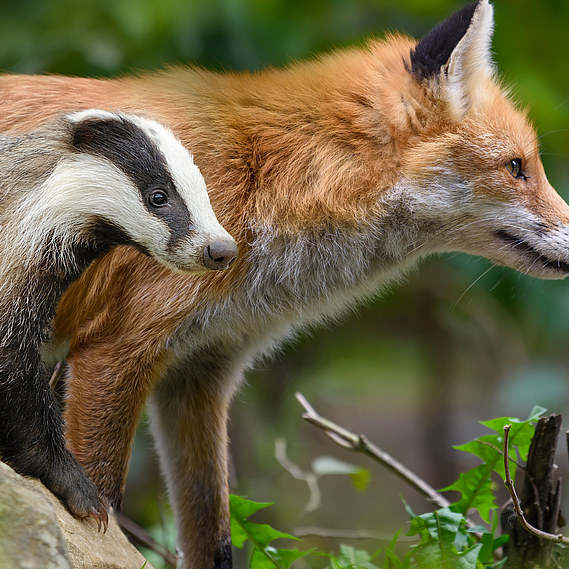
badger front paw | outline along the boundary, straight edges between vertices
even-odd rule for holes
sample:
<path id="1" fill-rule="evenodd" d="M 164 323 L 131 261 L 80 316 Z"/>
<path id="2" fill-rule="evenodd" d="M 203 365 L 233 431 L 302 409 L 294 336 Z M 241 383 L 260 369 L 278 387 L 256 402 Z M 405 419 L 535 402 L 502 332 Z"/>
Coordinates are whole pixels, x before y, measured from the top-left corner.
<path id="1" fill-rule="evenodd" d="M 68 450 L 64 449 L 56 456 L 46 453 L 42 455 L 21 453 L 9 461 L 14 469 L 22 474 L 38 478 L 44 485 L 50 491 L 61 500 L 63 504 L 73 516 L 80 519 L 93 518 L 97 523 L 98 531 L 106 532 L 108 525 L 108 515 L 106 509 L 100 500 L 97 489 L 75 457 Z"/>
<path id="2" fill-rule="evenodd" d="M 78 518 L 83 519 L 90 517 L 97 521 L 98 530 L 106 533 L 108 526 L 108 515 L 106 509 L 100 501 L 97 490 L 82 468 L 77 466 L 71 469 L 66 469 L 59 477 L 54 477 L 50 480 L 42 480 L 45 486 L 57 496 L 63 503 L 72 515 Z"/>

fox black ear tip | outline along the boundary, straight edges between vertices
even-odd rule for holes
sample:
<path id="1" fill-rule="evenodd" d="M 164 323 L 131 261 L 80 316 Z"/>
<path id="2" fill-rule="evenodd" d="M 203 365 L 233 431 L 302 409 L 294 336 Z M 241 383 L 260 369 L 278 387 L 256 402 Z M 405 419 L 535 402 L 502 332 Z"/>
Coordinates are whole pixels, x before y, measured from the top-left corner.
<path id="1" fill-rule="evenodd" d="M 411 73 L 420 81 L 438 76 L 443 66 L 447 65 L 454 51 L 470 29 L 477 13 L 486 8 L 493 10 L 488 0 L 478 0 L 468 4 L 461 9 L 455 12 L 436 26 L 424 36 L 411 51 Z"/>

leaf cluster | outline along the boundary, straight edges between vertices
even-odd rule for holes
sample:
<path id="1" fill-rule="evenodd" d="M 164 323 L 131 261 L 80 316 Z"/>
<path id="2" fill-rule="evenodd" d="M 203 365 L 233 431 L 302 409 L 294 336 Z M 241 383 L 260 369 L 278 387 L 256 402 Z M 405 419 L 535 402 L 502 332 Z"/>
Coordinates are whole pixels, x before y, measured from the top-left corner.
<path id="1" fill-rule="evenodd" d="M 461 497 L 450 506 L 417 516 L 405 503 L 410 519 L 410 527 L 406 534 L 419 540 L 401 556 L 395 549 L 401 530 L 394 537 L 389 545 L 383 549 L 383 569 L 499 569 L 506 561 L 498 553 L 500 547 L 506 543 L 508 536 L 498 535 L 498 518 L 494 492 L 496 488 L 491 475 L 496 474 L 503 480 L 505 476 L 503 460 L 503 426 L 511 424 L 509 455 L 513 477 L 519 460 L 526 461 L 536 422 L 546 410 L 536 406 L 526 420 L 509 417 L 503 417 L 480 423 L 494 432 L 454 448 L 474 455 L 481 459 L 481 464 L 460 475 L 458 480 L 442 491 L 458 491 Z M 267 525 L 251 522 L 248 518 L 259 510 L 272 504 L 260 504 L 234 496 L 230 496 L 232 540 L 241 549 L 248 540 L 252 547 L 250 569 L 287 569 L 297 560 L 309 554 L 329 557 L 329 569 L 380 569 L 372 561 L 378 556 L 341 544 L 339 554 L 335 556 L 320 552 L 279 549 L 272 545 L 272 540 L 297 538 L 276 530 Z M 354 468 L 349 465 L 330 462 L 328 458 L 316 470 L 326 473 L 354 475 Z M 473 527 L 468 517 L 475 510 L 486 524 Z"/>
<path id="2" fill-rule="evenodd" d="M 233 545 L 241 549 L 248 539 L 253 549 L 250 562 L 251 569 L 289 569 L 293 562 L 309 553 L 296 550 L 275 548 L 270 544 L 277 539 L 290 539 L 299 541 L 296 537 L 276 530 L 265 524 L 255 523 L 247 519 L 257 511 L 272 505 L 271 503 L 257 503 L 231 494 L 230 498 L 231 532 Z"/>
<path id="3" fill-rule="evenodd" d="M 506 562 L 495 553 L 507 541 L 508 536 L 497 536 L 498 525 L 497 506 L 494 495 L 495 486 L 491 474 L 496 473 L 503 481 L 505 477 L 503 454 L 503 426 L 511 423 L 511 434 L 509 450 L 510 468 L 513 477 L 519 460 L 526 461 L 535 428 L 534 424 L 546 410 L 535 406 L 526 420 L 509 417 L 502 417 L 480 423 L 495 432 L 480 437 L 468 443 L 453 448 L 473 454 L 482 460 L 481 464 L 460 475 L 458 480 L 442 490 L 460 492 L 460 498 L 448 507 L 417 516 L 407 507 L 411 520 L 411 527 L 406 536 L 419 536 L 420 542 L 401 559 L 394 553 L 396 537 L 386 550 L 384 569 L 498 569 Z M 489 526 L 483 525 L 470 527 L 468 516 L 474 509 Z"/>

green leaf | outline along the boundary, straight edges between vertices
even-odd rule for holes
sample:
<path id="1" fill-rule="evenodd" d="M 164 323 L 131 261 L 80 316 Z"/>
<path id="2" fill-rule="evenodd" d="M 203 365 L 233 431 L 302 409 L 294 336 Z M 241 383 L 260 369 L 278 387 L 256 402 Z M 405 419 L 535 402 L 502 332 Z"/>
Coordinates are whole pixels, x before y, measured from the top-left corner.
<path id="1" fill-rule="evenodd" d="M 434 512 L 416 516 L 411 522 L 411 529 L 405 534 L 408 536 L 416 535 L 426 529 L 431 537 L 437 540 L 445 540 L 451 543 L 455 541 L 456 535 L 460 528 L 461 524 L 464 520 L 464 516 L 458 513 L 453 512 L 448 508 L 443 508 Z"/>
<path id="2" fill-rule="evenodd" d="M 415 518 L 411 521 L 411 528 L 407 535 L 421 534 L 421 543 L 415 548 L 410 556 L 418 569 L 475 569 L 483 544 L 477 544 L 465 550 L 461 551 L 467 542 L 464 516 L 454 512 L 447 507 Z"/>
<path id="3" fill-rule="evenodd" d="M 411 520 L 415 518 L 416 516 L 412 509 L 411 508 L 405 500 L 401 494 L 400 497 L 405 509 L 409 516 Z"/>
<path id="4" fill-rule="evenodd" d="M 275 569 L 275 567 L 279 567 L 283 569 L 289 569 L 293 562 L 304 556 L 308 555 L 310 551 L 302 552 L 298 550 L 278 549 L 269 546 L 265 550 L 276 563 L 274 563 L 260 550 L 256 548 L 252 556 L 250 564 L 250 569 Z"/>
<path id="5" fill-rule="evenodd" d="M 400 534 L 402 530 L 403 529 L 399 529 L 395 534 L 391 541 L 390 541 L 389 545 L 387 549 L 391 550 L 393 551 L 395 547 Z"/>
<path id="6" fill-rule="evenodd" d="M 479 554 L 482 544 L 477 544 L 462 553 L 458 553 L 453 545 L 444 542 L 436 541 L 430 543 L 422 546 L 418 546 L 413 559 L 418 569 L 476 569 Z"/>
<path id="7" fill-rule="evenodd" d="M 291 539 L 299 541 L 299 539 L 289 534 L 281 532 L 272 528 L 272 527 L 266 524 L 257 524 L 246 520 L 241 522 L 241 526 L 247 533 L 249 538 L 254 542 L 256 546 L 265 549 L 273 540 L 282 538 L 285 539 Z"/>
<path id="8" fill-rule="evenodd" d="M 547 409 L 543 407 L 537 405 L 535 406 L 534 406 L 527 420 L 528 421 L 538 421 L 547 411 Z"/>
<path id="9" fill-rule="evenodd" d="M 481 551 L 484 544 L 479 543 L 474 545 L 468 549 L 458 554 L 458 556 L 462 561 L 461 567 L 475 569 Z"/>
<path id="10" fill-rule="evenodd" d="M 492 563 L 493 559 L 493 552 L 496 548 L 494 545 L 494 537 L 492 533 L 486 532 L 482 534 L 481 544 L 481 548 L 479 553 L 478 558 L 481 562 L 487 564 Z"/>
<path id="11" fill-rule="evenodd" d="M 363 468 L 359 472 L 350 474 L 350 479 L 351 477 L 353 487 L 357 492 L 362 493 L 366 491 L 368 487 L 371 480 L 371 473 L 368 469 Z"/>
<path id="12" fill-rule="evenodd" d="M 230 495 L 229 497 L 231 513 L 241 519 L 245 519 L 261 509 L 263 509 L 273 505 L 273 503 L 262 503 L 251 501 L 236 495 Z"/>
<path id="13" fill-rule="evenodd" d="M 484 463 L 464 473 L 461 473 L 458 480 L 443 490 L 453 490 L 461 492 L 461 499 L 451 506 L 452 510 L 465 515 L 472 508 L 476 508 L 483 520 L 489 523 L 490 520 L 489 515 L 490 510 L 497 507 L 492 489 L 492 482 L 490 478 L 491 471 L 488 465 Z"/>
<path id="14" fill-rule="evenodd" d="M 231 515 L 230 522 L 231 532 L 231 536 L 232 544 L 236 547 L 240 549 L 242 548 L 244 543 L 249 537 L 249 536 L 244 527 Z"/>
<path id="15" fill-rule="evenodd" d="M 503 481 L 505 477 L 503 454 L 503 426 L 511 424 L 509 449 L 511 477 L 515 479 L 517 455 L 523 460 L 527 460 L 527 456 L 535 428 L 533 424 L 546 410 L 541 407 L 534 407 L 527 420 L 523 421 L 513 417 L 503 417 L 481 422 L 481 424 L 496 432 L 495 434 L 484 435 L 473 441 L 454 447 L 455 449 L 473 454 L 482 459 L 483 463 L 465 473 L 461 473 L 458 480 L 443 490 L 456 490 L 461 492 L 461 499 L 452 506 L 452 510 L 465 514 L 472 508 L 476 508 L 484 520 L 489 522 L 489 512 L 497 507 L 494 501 L 491 478 L 492 472 L 496 472 Z"/>
<path id="16" fill-rule="evenodd" d="M 508 535 L 502 535 L 500 536 L 494 540 L 493 545 L 493 550 L 495 550 L 503 545 L 508 542 L 510 536 Z"/>
<path id="17" fill-rule="evenodd" d="M 364 550 L 358 550 L 351 546 L 340 544 L 340 555 L 334 559 L 336 565 L 332 565 L 333 569 L 356 569 L 360 568 L 367 569 L 379 569 L 377 566 L 371 563 L 372 558 L 368 552 Z"/>
<path id="18" fill-rule="evenodd" d="M 389 544 L 384 550 L 385 554 L 383 569 L 389 569 L 393 566 L 397 569 L 403 569 L 403 564 L 394 551 L 397 541 L 402 530 L 400 528 L 396 533 Z"/>
<path id="19" fill-rule="evenodd" d="M 385 558 L 383 566 L 383 569 L 393 569 L 391 568 L 399 569 L 403 569 L 404 566 L 402 562 L 393 551 L 386 549 L 385 552 Z"/>
<path id="20" fill-rule="evenodd" d="M 271 505 L 270 503 L 257 503 L 232 495 L 230 497 L 230 506 L 232 541 L 236 547 L 242 548 L 243 544 L 246 539 L 251 539 L 256 545 L 262 549 L 268 546 L 273 540 L 281 538 L 299 540 L 296 537 L 276 530 L 265 524 L 258 524 L 247 520 L 246 518 L 257 511 Z"/>
<path id="21" fill-rule="evenodd" d="M 364 492 L 367 488 L 371 479 L 371 473 L 368 469 L 348 463 L 330 456 L 323 456 L 315 458 L 312 462 L 312 468 L 314 473 L 320 476 L 325 475 L 349 475 L 355 490 L 359 492 Z"/>

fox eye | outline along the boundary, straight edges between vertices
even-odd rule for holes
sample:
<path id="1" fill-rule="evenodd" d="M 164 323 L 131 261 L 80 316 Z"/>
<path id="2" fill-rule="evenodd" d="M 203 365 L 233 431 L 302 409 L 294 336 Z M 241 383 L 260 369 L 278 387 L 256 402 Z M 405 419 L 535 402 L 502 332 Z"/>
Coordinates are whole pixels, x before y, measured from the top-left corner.
<path id="1" fill-rule="evenodd" d="M 506 165 L 506 167 L 512 176 L 517 179 L 527 179 L 527 176 L 524 175 L 522 168 L 522 158 L 517 158 L 509 161 Z"/>

